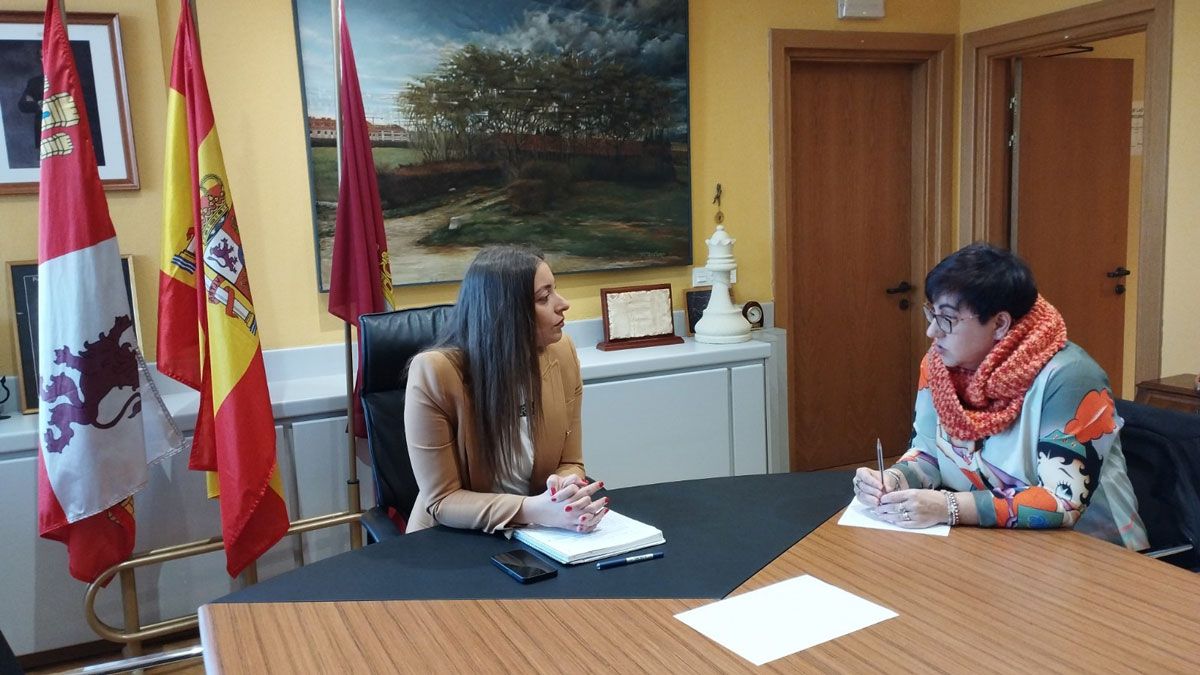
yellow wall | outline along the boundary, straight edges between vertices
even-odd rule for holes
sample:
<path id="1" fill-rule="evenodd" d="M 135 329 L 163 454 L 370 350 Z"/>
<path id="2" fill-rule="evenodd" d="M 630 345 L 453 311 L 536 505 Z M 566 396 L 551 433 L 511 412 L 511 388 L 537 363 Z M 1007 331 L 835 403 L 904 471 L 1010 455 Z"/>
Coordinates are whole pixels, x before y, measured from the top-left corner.
<path id="1" fill-rule="evenodd" d="M 341 325 L 325 311 L 325 296 L 317 292 L 293 22 L 289 0 L 199 0 L 199 24 L 211 94 L 247 252 L 264 345 L 266 349 L 340 341 Z M 722 182 L 727 229 L 738 239 L 739 281 L 735 289 L 738 299 L 771 299 L 771 255 L 768 34 L 771 28 L 959 33 L 1081 4 L 1079 0 L 889 0 L 884 21 L 837 21 L 834 0 L 694 0 L 690 1 L 694 252 L 698 265 L 707 257 L 703 239 L 713 231 L 711 199 L 714 183 Z M 121 15 L 142 190 L 130 193 L 108 193 L 123 251 L 134 254 L 143 332 L 154 335 L 166 69 L 169 63 L 178 5 L 175 0 L 70 0 L 70 11 L 115 11 Z M 1195 185 L 1200 177 L 1200 129 L 1194 109 L 1200 102 L 1200 77 L 1185 81 L 1190 66 L 1179 66 L 1173 78 L 1171 167 L 1164 331 L 1164 371 L 1197 369 L 1200 317 L 1188 303 L 1187 290 L 1200 284 L 1200 269 L 1193 260 L 1200 245 L 1200 230 L 1184 215 L 1200 211 Z M 562 276 L 560 285 L 573 305 L 571 319 L 598 316 L 598 288 L 609 285 L 670 282 L 677 291 L 691 284 L 687 267 Z M 0 197 L 0 260 L 36 258 L 36 196 Z M 1175 64 L 1190 64 L 1200 59 L 1200 44 L 1185 39 L 1200 30 L 1200 3 L 1177 2 Z M 0 280 L 5 309 L 0 318 L 0 373 L 15 371 L 7 280 Z M 452 300 L 454 285 L 398 289 L 399 303 L 413 305 Z M 43 0 L 7 0 L 6 9 L 41 11 Z M 153 359 L 152 339 L 145 349 Z"/>
<path id="2" fill-rule="evenodd" d="M 1169 177 L 1168 184 L 1162 362 L 1164 375 L 1200 371 L 1200 311 L 1197 307 L 1200 284 L 1200 189 L 1200 112 L 1200 79 L 1195 71 L 1200 59 L 1200 3 L 1189 0 L 1177 0 L 1175 7 L 1171 104 Z"/>
<path id="3" fill-rule="evenodd" d="M 960 0 L 960 19 L 957 31 L 963 34 L 1047 14 L 1093 2 L 1095 0 Z"/>
<path id="4" fill-rule="evenodd" d="M 291 3 L 287 0 L 202 0 L 196 4 L 207 77 L 246 251 L 265 349 L 341 341 L 341 324 L 326 312 L 326 296 L 317 292 L 305 149 Z M 890 0 L 884 21 L 838 22 L 834 3 L 821 0 L 760 0 L 744 3 L 721 0 L 693 0 L 691 6 L 694 244 L 695 261 L 703 266 L 707 253 L 703 240 L 713 231 L 711 195 L 717 181 L 723 184 L 727 230 L 738 240 L 734 253 L 741 263 L 736 299 L 771 299 L 771 228 L 769 208 L 769 84 L 767 36 L 770 28 L 848 29 L 954 33 L 957 25 L 957 0 Z M 166 72 L 169 67 L 178 8 L 176 0 L 158 0 L 155 6 L 138 0 L 70 0 L 70 11 L 117 11 L 121 17 L 142 190 L 132 193 L 108 193 L 123 252 L 134 254 L 143 335 L 155 334 L 158 252 Z M 669 281 L 676 290 L 676 304 L 682 301 L 680 290 L 690 285 L 688 267 L 563 275 L 558 283 L 573 306 L 570 319 L 599 316 L 598 289 L 607 286 Z M 36 196 L 0 198 L 0 222 L 5 223 L 3 260 L 36 258 Z M 453 300 L 457 287 L 449 285 L 398 288 L 397 300 L 403 307 Z M 0 322 L 0 372 L 16 372 L 8 310 Z M 15 10 L 42 10 L 43 0 L 13 0 Z M 144 350 L 153 359 L 153 340 L 145 340 Z M 10 295 L 5 281 L 0 281 L 0 294 Z"/>

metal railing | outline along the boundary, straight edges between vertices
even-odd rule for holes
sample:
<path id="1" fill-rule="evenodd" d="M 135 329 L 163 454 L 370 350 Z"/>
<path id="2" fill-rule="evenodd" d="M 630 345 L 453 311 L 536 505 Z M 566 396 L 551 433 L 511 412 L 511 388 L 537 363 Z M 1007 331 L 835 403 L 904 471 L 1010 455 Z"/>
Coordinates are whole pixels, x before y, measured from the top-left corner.
<path id="1" fill-rule="evenodd" d="M 126 644 L 125 656 L 131 657 L 141 655 L 143 641 L 198 627 L 198 615 L 194 614 L 141 625 L 134 572 L 136 568 L 157 564 L 222 550 L 224 541 L 220 536 L 153 550 L 136 555 L 105 570 L 87 588 L 84 604 L 84 613 L 89 626 L 103 639 Z M 119 574 L 124 620 L 124 628 L 116 628 L 101 620 L 95 610 L 96 599 L 101 589 Z M 296 535 L 311 531 L 345 524 L 350 525 L 353 534 L 363 513 L 346 511 L 293 521 L 290 525 L 285 536 Z M 257 564 L 252 562 L 243 572 L 241 577 L 246 586 L 257 582 Z M 351 547 L 355 549 L 362 538 L 351 536 Z"/>

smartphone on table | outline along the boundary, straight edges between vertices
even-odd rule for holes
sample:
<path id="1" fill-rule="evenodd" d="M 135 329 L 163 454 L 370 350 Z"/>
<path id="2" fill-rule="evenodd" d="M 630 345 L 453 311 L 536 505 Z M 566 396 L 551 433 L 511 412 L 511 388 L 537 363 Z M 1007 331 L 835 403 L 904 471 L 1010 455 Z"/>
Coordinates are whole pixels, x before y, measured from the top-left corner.
<path id="1" fill-rule="evenodd" d="M 522 549 L 516 549 L 495 555 L 491 559 L 494 564 L 506 573 L 521 583 L 526 584 L 551 578 L 557 576 L 557 570 L 549 563 L 529 551 Z"/>

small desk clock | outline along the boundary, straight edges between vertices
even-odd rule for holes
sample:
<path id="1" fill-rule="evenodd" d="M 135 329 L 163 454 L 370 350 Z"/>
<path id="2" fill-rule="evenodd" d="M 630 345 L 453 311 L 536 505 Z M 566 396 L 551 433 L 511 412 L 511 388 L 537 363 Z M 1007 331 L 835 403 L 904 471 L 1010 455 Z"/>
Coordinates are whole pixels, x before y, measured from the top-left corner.
<path id="1" fill-rule="evenodd" d="M 756 301 L 749 301 L 742 307 L 742 313 L 745 318 L 750 324 L 752 328 L 762 328 L 764 325 L 764 311 L 760 303 Z"/>

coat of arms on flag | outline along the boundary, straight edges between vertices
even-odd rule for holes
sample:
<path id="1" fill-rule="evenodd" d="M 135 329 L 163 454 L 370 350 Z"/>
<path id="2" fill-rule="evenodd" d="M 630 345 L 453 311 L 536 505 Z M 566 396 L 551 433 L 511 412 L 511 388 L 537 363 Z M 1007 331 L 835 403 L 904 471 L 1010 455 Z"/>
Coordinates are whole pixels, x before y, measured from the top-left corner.
<path id="1" fill-rule="evenodd" d="M 199 391 L 201 398 L 189 467 L 209 472 L 209 495 L 219 496 L 228 574 L 237 575 L 284 535 L 289 525 L 277 464 L 273 417 L 243 245 L 209 97 L 193 16 L 186 0 L 181 0 L 180 19 L 175 43 L 168 96 L 167 153 L 165 164 L 164 230 L 160 271 L 158 362 L 160 371 Z"/>
<path id="2" fill-rule="evenodd" d="M 67 544 L 71 575 L 88 582 L 131 555 L 135 541 L 133 494 L 148 482 L 147 466 L 183 448 L 185 443 L 156 390 L 139 350 L 123 279 L 117 239 L 101 184 L 77 71 L 57 1 L 48 0 L 42 51 L 45 78 L 40 152 L 38 341 L 39 369 L 39 533 Z"/>

